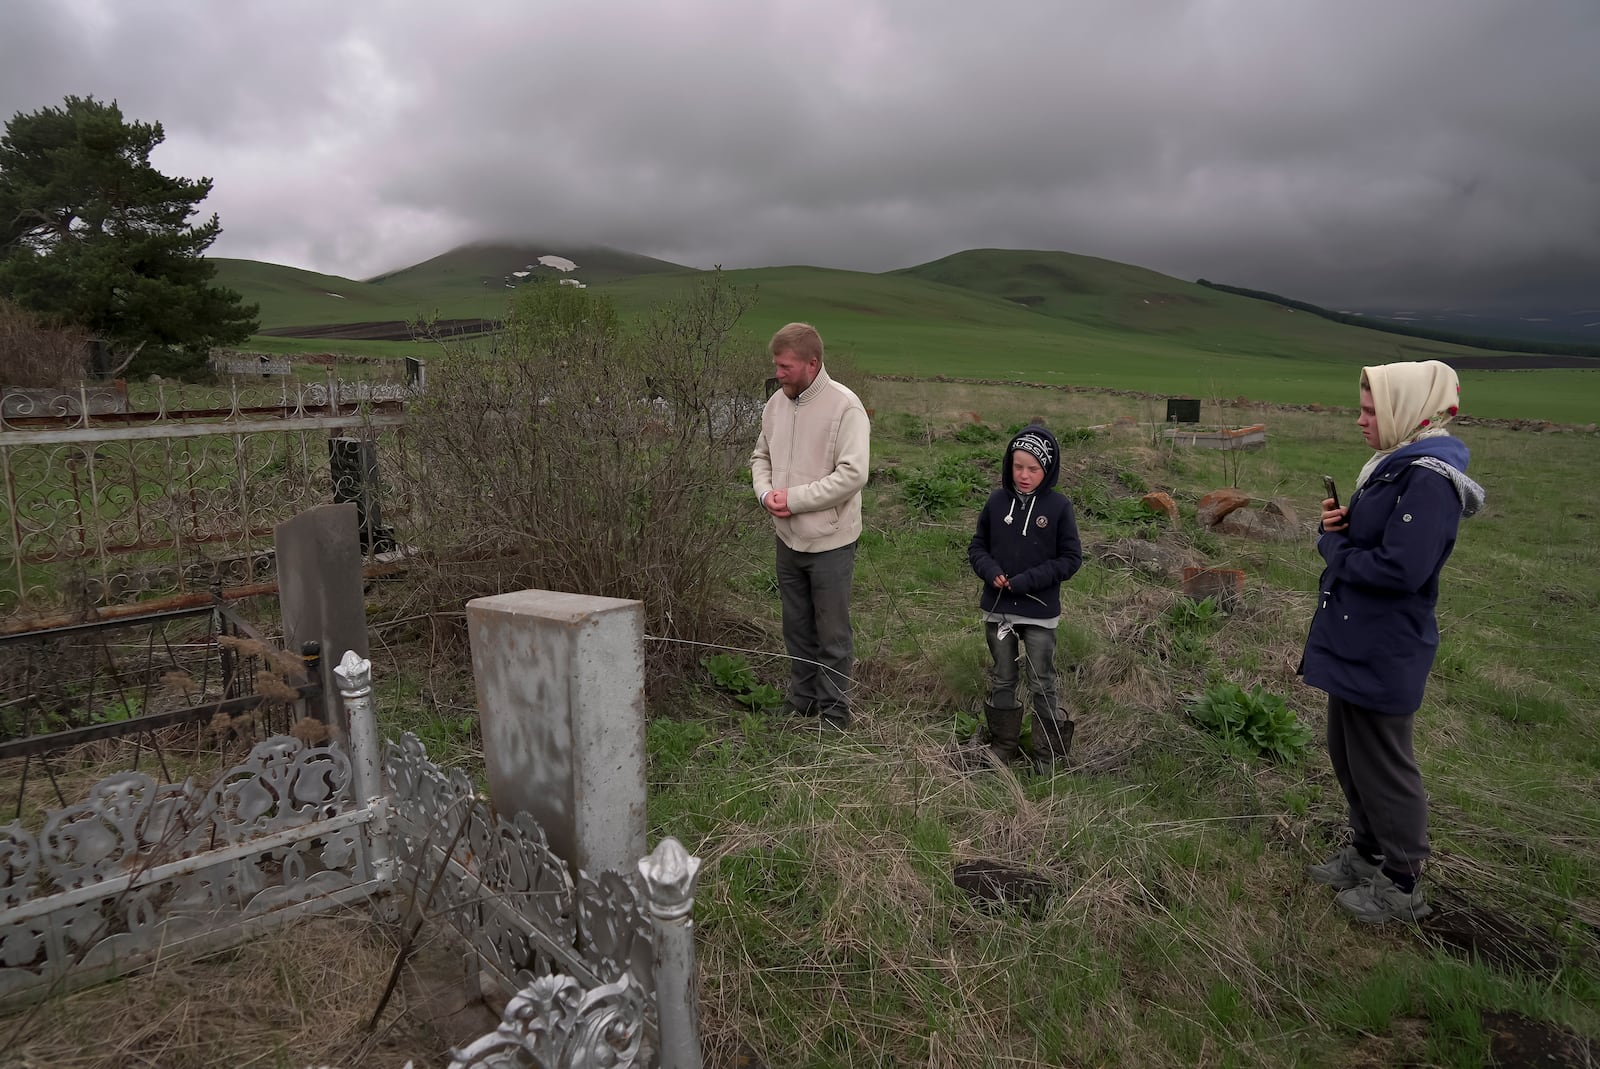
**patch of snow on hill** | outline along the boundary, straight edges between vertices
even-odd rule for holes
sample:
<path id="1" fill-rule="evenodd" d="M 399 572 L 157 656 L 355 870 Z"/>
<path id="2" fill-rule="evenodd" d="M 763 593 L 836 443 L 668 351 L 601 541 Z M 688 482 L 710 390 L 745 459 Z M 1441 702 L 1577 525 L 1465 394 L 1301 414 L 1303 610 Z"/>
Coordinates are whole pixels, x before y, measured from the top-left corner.
<path id="1" fill-rule="evenodd" d="M 557 269 L 563 272 L 569 272 L 577 269 L 578 265 L 569 259 L 554 255 L 543 255 L 538 258 L 538 264 Z"/>
<path id="2" fill-rule="evenodd" d="M 532 272 L 526 270 L 512 272 L 512 276 L 519 279 L 527 277 Z"/>
<path id="3" fill-rule="evenodd" d="M 345 299 L 344 295 L 332 292 L 333 291 L 325 291 L 325 295 L 336 298 L 341 299 Z"/>

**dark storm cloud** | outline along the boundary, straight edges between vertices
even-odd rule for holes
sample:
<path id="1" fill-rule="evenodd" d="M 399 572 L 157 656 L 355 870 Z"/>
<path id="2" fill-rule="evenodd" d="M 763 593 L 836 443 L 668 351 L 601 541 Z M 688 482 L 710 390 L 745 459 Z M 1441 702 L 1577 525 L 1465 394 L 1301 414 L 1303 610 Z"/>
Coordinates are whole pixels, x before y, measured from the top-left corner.
<path id="1" fill-rule="evenodd" d="M 225 233 L 216 250 L 359 276 L 405 264 L 465 240 L 517 238 L 608 244 L 698 265 L 806 262 L 876 271 L 983 245 L 1066 249 L 1333 303 L 1437 303 L 1512 297 L 1580 301 L 1600 291 L 1600 9 L 1590 0 L 1517 5 L 1488 0 L 1307 5 L 1218 0 L 1141 4 L 847 2 L 383 5 L 25 2 L 0 8 L 0 111 L 32 110 L 71 92 L 118 98 L 132 116 L 162 120 L 170 138 L 157 162 L 171 172 L 213 175 Z"/>

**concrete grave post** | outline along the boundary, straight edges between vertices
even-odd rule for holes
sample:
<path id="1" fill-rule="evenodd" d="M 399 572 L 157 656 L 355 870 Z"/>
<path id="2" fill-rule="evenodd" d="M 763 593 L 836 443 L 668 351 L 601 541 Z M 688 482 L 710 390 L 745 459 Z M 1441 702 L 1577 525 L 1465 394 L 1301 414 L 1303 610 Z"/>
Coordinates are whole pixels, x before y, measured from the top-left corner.
<path id="1" fill-rule="evenodd" d="M 281 613 L 287 650 L 300 651 L 308 640 L 320 643 L 319 675 L 323 690 L 324 721 L 341 734 L 347 729 L 333 672 L 342 651 L 352 651 L 362 659 L 370 656 L 365 610 L 357 510 L 354 504 L 318 505 L 274 527 Z"/>
<path id="2" fill-rule="evenodd" d="M 645 787 L 645 716 L 643 690 L 643 607 L 642 602 L 547 591 L 532 590 L 475 599 L 466 606 L 491 802 L 502 815 L 525 810 L 546 830 L 551 848 L 571 865 L 596 875 L 604 870 L 632 871 L 646 850 Z"/>

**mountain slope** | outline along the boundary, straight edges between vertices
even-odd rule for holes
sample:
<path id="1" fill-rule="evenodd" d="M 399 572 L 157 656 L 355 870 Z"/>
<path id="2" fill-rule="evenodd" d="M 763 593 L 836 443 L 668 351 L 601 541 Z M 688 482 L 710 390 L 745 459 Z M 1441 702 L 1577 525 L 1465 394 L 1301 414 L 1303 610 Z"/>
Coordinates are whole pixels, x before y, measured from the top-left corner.
<path id="1" fill-rule="evenodd" d="M 525 277 L 548 275 L 574 278 L 588 284 L 610 282 L 639 275 L 686 270 L 682 265 L 604 247 L 559 245 L 526 242 L 520 243 L 479 243 L 462 246 L 412 266 L 368 279 L 371 285 L 437 294 L 514 286 L 519 281 L 516 272 L 529 272 Z M 541 257 L 560 257 L 578 266 L 567 272 L 538 263 Z"/>
<path id="2" fill-rule="evenodd" d="M 1510 376 L 1477 370 L 1491 354 L 1457 345 L 1378 332 L 1243 296 L 1208 289 L 1137 267 L 1065 253 L 978 249 L 906 270 L 876 274 L 797 266 L 727 271 L 727 280 L 758 297 L 739 325 L 755 348 L 787 321 L 806 320 L 821 329 L 831 358 L 855 364 L 855 372 L 1031 381 L 1140 390 L 1163 395 L 1234 397 L 1293 403 L 1347 404 L 1358 366 L 1399 360 L 1442 359 L 1460 366 L 1471 413 L 1588 422 L 1600 400 L 1600 376 L 1592 371 L 1544 371 Z M 395 319 L 426 313 L 447 317 L 494 319 L 502 315 L 516 288 L 483 271 L 529 260 L 527 247 L 488 246 L 449 254 L 376 283 L 357 283 L 268 265 L 233 262 L 223 280 L 263 304 L 263 327 Z M 639 315 L 709 279 L 708 272 L 660 269 L 662 261 L 648 261 L 651 271 L 597 285 L 628 315 Z M 330 341 L 275 338 L 254 341 L 266 351 L 326 350 Z M 348 351 L 399 353 L 379 342 L 340 342 Z"/>
<path id="3" fill-rule="evenodd" d="M 1101 331 L 1157 335 L 1190 342 L 1200 349 L 1274 357 L 1301 355 L 1369 363 L 1382 360 L 1440 358 L 1478 352 L 1462 346 L 1382 334 L 1362 327 L 1337 324 L 1305 312 L 1201 286 L 1132 265 L 1056 251 L 984 249 L 967 251 L 894 273 L 996 296 L 1045 316 Z"/>

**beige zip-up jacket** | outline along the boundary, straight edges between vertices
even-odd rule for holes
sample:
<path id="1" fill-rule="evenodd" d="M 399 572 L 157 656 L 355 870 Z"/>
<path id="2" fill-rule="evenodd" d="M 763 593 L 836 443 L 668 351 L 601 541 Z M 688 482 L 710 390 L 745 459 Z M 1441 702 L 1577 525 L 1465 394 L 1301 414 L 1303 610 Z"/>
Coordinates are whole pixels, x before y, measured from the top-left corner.
<path id="1" fill-rule="evenodd" d="M 758 499 L 773 489 L 787 490 L 790 518 L 774 518 L 777 535 L 792 551 L 814 553 L 839 548 L 858 539 L 862 529 L 861 492 L 867 482 L 870 459 L 870 424 L 865 409 L 853 391 L 832 380 L 823 366 L 812 384 L 793 401 L 780 390 L 767 401 L 762 416 L 762 428 L 751 459 L 753 486 Z"/>

